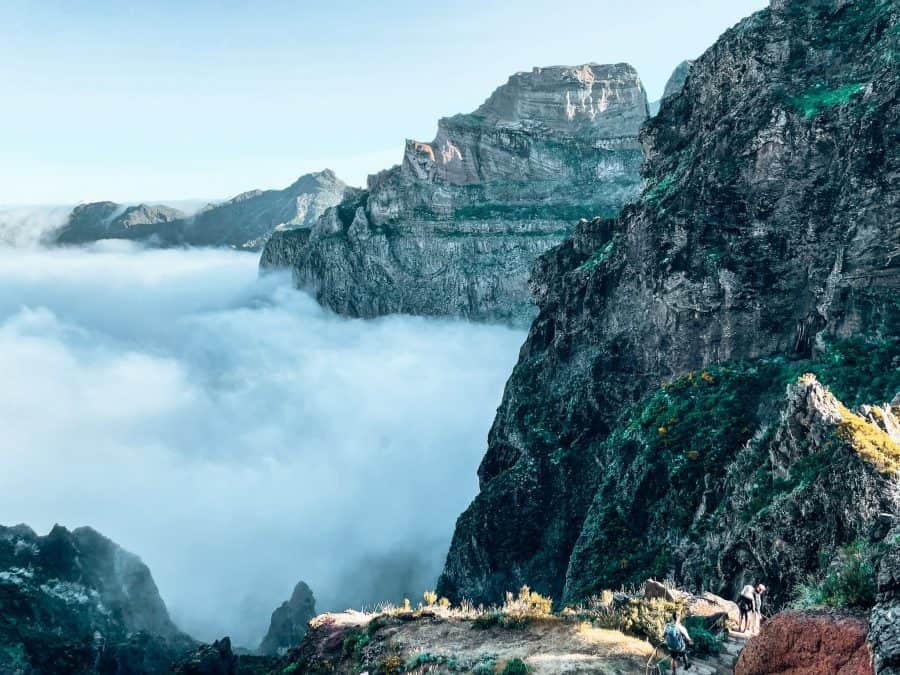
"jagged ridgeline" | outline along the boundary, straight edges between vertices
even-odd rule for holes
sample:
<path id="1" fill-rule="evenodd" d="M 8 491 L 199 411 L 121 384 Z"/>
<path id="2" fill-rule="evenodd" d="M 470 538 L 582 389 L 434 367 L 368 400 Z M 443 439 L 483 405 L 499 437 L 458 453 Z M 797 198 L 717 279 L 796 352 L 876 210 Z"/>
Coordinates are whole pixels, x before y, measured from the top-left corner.
<path id="1" fill-rule="evenodd" d="M 667 99 L 642 131 L 645 188 L 639 202 L 626 208 L 618 218 L 581 223 L 569 240 L 540 257 L 531 282 L 540 310 L 505 392 L 479 472 L 480 494 L 459 519 L 438 591 L 445 596 L 490 603 L 524 583 L 563 602 L 578 602 L 601 588 L 672 575 L 681 582 L 729 596 L 751 577 L 769 580 L 776 606 L 805 575 L 818 573 L 842 547 L 862 539 L 878 546 L 898 514 L 900 350 L 900 13 L 897 1 L 778 0 L 728 31 L 693 65 L 682 92 Z"/>
<path id="2" fill-rule="evenodd" d="M 535 258 L 568 236 L 573 222 L 586 214 L 612 216 L 639 194 L 641 153 L 637 133 L 648 116 L 647 97 L 636 71 L 630 65 L 586 65 L 575 67 L 548 67 L 514 75 L 474 112 L 440 120 L 436 139 L 429 144 L 408 140 L 401 165 L 370 177 L 367 190 L 353 194 L 318 220 L 314 226 L 276 232 L 264 248 L 261 268 L 290 267 L 299 286 L 313 288 L 319 301 L 339 313 L 367 318 L 390 313 L 455 316 L 527 325 L 537 312 L 527 288 L 527 277 Z"/>
<path id="3" fill-rule="evenodd" d="M 89 528 L 67 529 L 56 525 L 47 536 L 38 536 L 28 526 L 0 527 L 0 673 L 165 673 L 175 659 L 196 647 L 196 642 L 176 628 L 170 618 L 149 570 L 138 558 Z"/>
<path id="4" fill-rule="evenodd" d="M 277 226 L 310 225 L 328 208 L 340 202 L 351 189 L 331 171 L 327 170 L 305 175 L 286 188 L 279 190 L 250 190 L 222 203 L 208 205 L 197 213 L 189 216 L 179 210 L 163 205 L 140 204 L 129 206 L 107 201 L 84 204 L 75 207 L 62 228 L 47 235 L 53 244 L 82 244 L 104 239 L 125 239 L 160 246 L 216 246 L 258 251 Z"/>

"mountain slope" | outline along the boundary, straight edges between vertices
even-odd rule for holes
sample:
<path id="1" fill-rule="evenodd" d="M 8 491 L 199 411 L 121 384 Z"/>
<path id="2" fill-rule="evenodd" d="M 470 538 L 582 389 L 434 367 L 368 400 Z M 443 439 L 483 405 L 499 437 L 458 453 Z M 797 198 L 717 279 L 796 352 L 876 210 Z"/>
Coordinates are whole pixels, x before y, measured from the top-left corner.
<path id="1" fill-rule="evenodd" d="M 401 165 L 370 177 L 367 191 L 353 194 L 308 229 L 276 232 L 263 251 L 261 267 L 292 267 L 297 285 L 313 288 L 319 301 L 339 313 L 367 318 L 390 313 L 460 316 L 480 320 L 528 323 L 536 312 L 527 291 L 527 275 L 535 258 L 567 236 L 573 216 L 583 213 L 613 215 L 638 194 L 640 153 L 637 132 L 648 116 L 646 96 L 635 69 L 627 65 L 586 65 L 574 67 L 551 67 L 515 74 L 473 113 L 440 119 L 436 138 L 430 144 L 408 140 Z"/>
<path id="2" fill-rule="evenodd" d="M 650 571 L 675 576 L 726 595 L 742 574 L 774 574 L 788 585 L 798 574 L 819 569 L 803 539 L 778 573 L 767 559 L 735 552 L 729 564 L 716 568 L 715 536 L 730 522 L 719 509 L 759 476 L 774 489 L 757 495 L 754 506 L 771 508 L 790 485 L 778 481 L 801 469 L 766 460 L 775 440 L 758 438 L 743 474 L 735 474 L 745 448 L 759 434 L 779 428 L 781 412 L 791 406 L 783 387 L 811 369 L 849 406 L 890 401 L 900 388 L 900 143 L 898 3 L 890 0 L 778 0 L 724 34 L 693 66 L 682 95 L 671 97 L 641 132 L 646 155 L 643 198 L 615 220 L 582 222 L 568 241 L 544 255 L 536 266 L 531 283 L 540 309 L 505 392 L 479 472 L 481 492 L 459 520 L 439 588 L 444 595 L 494 603 L 504 590 L 526 583 L 559 599 L 578 600 L 595 588 L 633 580 Z M 891 484 L 869 461 L 853 462 L 863 502 L 849 515 L 854 527 L 824 521 L 826 549 L 858 536 L 879 536 L 871 515 L 876 504 L 895 514 Z M 849 441 L 837 438 L 803 440 L 819 449 L 840 447 L 846 462 L 856 457 Z M 836 466 L 824 460 L 806 478 L 824 489 Z M 695 389 L 687 377 L 703 377 L 704 370 L 718 390 Z M 709 555 L 705 566 L 693 553 L 698 547 Z M 669 400 L 674 388 L 687 398 Z"/>
<path id="3" fill-rule="evenodd" d="M 56 525 L 47 536 L 38 536 L 24 525 L 0 528 L 0 673 L 163 673 L 177 657 L 194 648 L 195 642 L 177 629 L 171 621 L 148 568 L 137 558 L 90 528 L 81 528 L 71 531 Z"/>
<path id="4" fill-rule="evenodd" d="M 187 216 L 179 211 L 165 206 L 143 204 L 127 207 L 111 202 L 98 202 L 77 206 L 63 227 L 53 234 L 53 241 L 60 244 L 80 244 L 103 239 L 122 239 L 137 240 L 159 245 L 224 246 L 249 250 L 259 250 L 273 230 L 280 225 L 293 226 L 310 225 L 330 207 L 340 202 L 350 189 L 329 170 L 302 176 L 290 186 L 281 190 L 256 190 L 244 193 L 222 203 L 208 206 L 193 216 Z"/>

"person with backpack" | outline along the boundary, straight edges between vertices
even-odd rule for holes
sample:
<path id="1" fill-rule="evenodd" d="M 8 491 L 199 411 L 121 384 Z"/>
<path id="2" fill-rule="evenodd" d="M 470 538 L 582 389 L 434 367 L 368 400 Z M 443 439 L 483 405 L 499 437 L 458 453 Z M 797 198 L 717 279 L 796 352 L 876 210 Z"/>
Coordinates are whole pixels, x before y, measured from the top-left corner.
<path id="1" fill-rule="evenodd" d="M 681 623 L 677 612 L 673 612 L 671 616 L 671 621 L 666 624 L 664 630 L 664 638 L 667 648 L 670 653 L 672 668 L 672 674 L 675 675 L 678 660 L 682 659 L 685 670 L 688 670 L 691 666 L 687 656 L 687 646 L 694 644 L 685 626 Z"/>
<path id="2" fill-rule="evenodd" d="M 739 632 L 748 632 L 754 634 L 759 632 L 760 624 L 762 596 L 767 590 L 763 584 L 758 584 L 755 586 L 748 584 L 743 587 L 737 602 L 740 614 L 739 627 Z"/>

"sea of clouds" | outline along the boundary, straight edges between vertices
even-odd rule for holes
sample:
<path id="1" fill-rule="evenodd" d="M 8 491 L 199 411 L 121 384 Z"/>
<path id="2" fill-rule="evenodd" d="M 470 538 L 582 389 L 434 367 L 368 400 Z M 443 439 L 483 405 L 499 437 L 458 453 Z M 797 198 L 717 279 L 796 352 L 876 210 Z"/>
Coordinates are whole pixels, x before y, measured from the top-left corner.
<path id="1" fill-rule="evenodd" d="M 23 521 L 43 534 L 55 523 L 93 526 L 147 562 L 177 624 L 202 640 L 228 634 L 240 645 L 255 646 L 267 627 L 270 613 L 302 578 L 314 589 L 320 611 L 400 599 L 434 586 L 455 520 L 477 491 L 476 474 L 488 429 L 525 334 L 501 327 L 407 317 L 362 321 L 333 316 L 292 286 L 286 274 L 258 276 L 256 255 L 220 250 L 148 250 L 123 242 L 103 242 L 88 248 L 46 249 L 24 235 L 16 246 L 0 245 L 0 444 L 4 469 L 0 474 L 0 510 L 5 525 Z"/>

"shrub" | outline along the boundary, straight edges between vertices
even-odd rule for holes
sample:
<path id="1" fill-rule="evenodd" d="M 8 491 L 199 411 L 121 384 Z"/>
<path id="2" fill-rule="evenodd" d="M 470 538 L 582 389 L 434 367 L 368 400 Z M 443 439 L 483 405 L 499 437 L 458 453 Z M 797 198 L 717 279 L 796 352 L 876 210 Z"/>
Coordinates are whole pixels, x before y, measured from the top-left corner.
<path id="1" fill-rule="evenodd" d="M 451 603 L 449 599 L 445 597 L 441 597 L 438 602 L 438 604 L 441 608 L 445 609 L 449 609 L 451 605 Z"/>
<path id="2" fill-rule="evenodd" d="M 348 633 L 343 642 L 343 652 L 346 657 L 358 658 L 361 651 L 370 641 L 369 635 L 358 629 L 353 629 Z"/>
<path id="3" fill-rule="evenodd" d="M 376 671 L 379 675 L 395 675 L 404 671 L 404 662 L 398 655 L 392 655 L 386 657 L 379 662 Z"/>
<path id="4" fill-rule="evenodd" d="M 588 616 L 594 624 L 602 628 L 618 631 L 647 639 L 652 643 L 658 645 L 663 643 L 664 627 L 673 612 L 683 613 L 684 607 L 683 603 L 666 601 L 662 599 L 629 598 L 623 602 L 612 603 L 608 606 L 588 609 Z"/>
<path id="5" fill-rule="evenodd" d="M 717 634 L 711 631 L 707 627 L 703 617 L 688 617 L 684 620 L 684 624 L 688 631 L 694 643 L 694 651 L 698 654 L 703 655 L 712 654 L 710 655 L 720 654 L 722 647 L 722 638 Z"/>
<path id="6" fill-rule="evenodd" d="M 507 663 L 502 672 L 502 675 L 527 675 L 531 670 L 527 664 L 518 658 L 514 658 Z"/>
<path id="7" fill-rule="evenodd" d="M 473 628 L 481 630 L 486 630 L 495 626 L 501 626 L 502 614 L 498 611 L 490 611 L 476 617 L 473 622 Z"/>
<path id="8" fill-rule="evenodd" d="M 437 594 L 433 591 L 424 591 L 423 596 L 425 606 L 434 606 L 437 602 L 438 598 Z"/>
<path id="9" fill-rule="evenodd" d="M 849 608 L 871 608 L 875 603 L 877 589 L 875 577 L 877 551 L 865 541 L 858 541 L 841 549 L 836 558 L 821 578 L 811 577 L 805 582 L 797 585 L 794 590 L 794 605 L 801 608 L 818 607 Z"/>
<path id="10" fill-rule="evenodd" d="M 411 611 L 411 603 L 409 599 L 404 597 L 403 601 L 402 610 L 405 611 Z"/>

